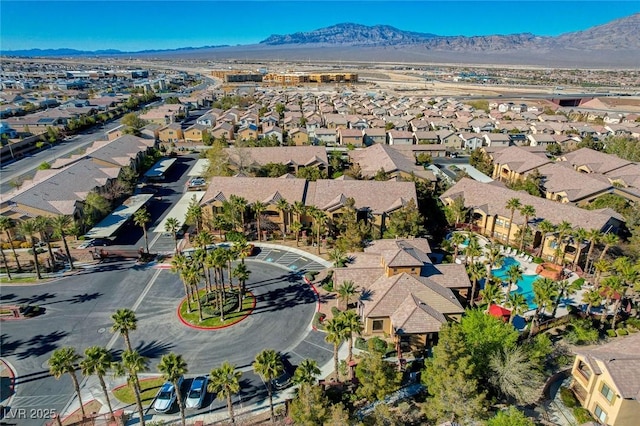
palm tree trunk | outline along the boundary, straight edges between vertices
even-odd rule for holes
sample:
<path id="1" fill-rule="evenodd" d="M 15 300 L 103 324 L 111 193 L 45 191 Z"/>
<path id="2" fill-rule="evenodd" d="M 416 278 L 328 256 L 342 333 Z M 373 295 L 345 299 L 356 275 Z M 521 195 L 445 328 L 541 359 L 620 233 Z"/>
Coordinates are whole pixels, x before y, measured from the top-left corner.
<path id="1" fill-rule="evenodd" d="M 0 246 L 0 252 L 2 256 L 3 262 L 5 266 L 8 280 L 12 280 L 12 276 L 11 275 L 10 270 L 6 256 L 4 251 Z"/>
<path id="2" fill-rule="evenodd" d="M 128 333 L 129 332 L 127 332 L 122 333 L 122 334 L 125 341 L 125 345 L 127 349 L 127 350 L 131 352 L 132 350 L 130 339 Z M 137 376 L 136 377 L 137 379 Z"/>
<path id="3" fill-rule="evenodd" d="M 101 388 L 106 399 L 107 404 L 111 418 L 112 420 L 114 416 L 113 410 L 107 389 L 104 379 L 103 375 L 98 375 L 99 383 L 100 381 Z"/>
<path id="4" fill-rule="evenodd" d="M 177 382 L 174 383 L 174 387 L 176 390 L 176 397 L 178 404 L 181 417 L 181 422 L 182 426 L 186 426 L 186 422 L 185 409 L 182 398 L 181 392 Z"/>
<path id="5" fill-rule="evenodd" d="M 199 321 L 201 322 L 203 321 L 202 312 L 201 300 L 199 294 L 198 287 L 197 283 L 194 283 L 195 292 L 198 310 L 199 317 Z"/>
<path id="6" fill-rule="evenodd" d="M 7 229 L 6 234 L 13 253 L 13 255 L 15 259 L 17 264 L 18 272 L 21 272 L 22 269 L 19 260 L 19 258 L 15 250 L 15 248 L 13 244 L 13 239 L 10 233 Z"/>
<path id="7" fill-rule="evenodd" d="M 61 235 L 63 242 L 65 250 L 66 255 L 68 260 L 70 270 L 74 270 L 73 260 L 72 259 L 68 245 L 67 241 L 66 240 L 66 236 L 63 232 Z"/>
<path id="8" fill-rule="evenodd" d="M 231 394 L 230 392 L 227 392 L 227 405 L 229 414 L 231 421 L 232 424 L 235 424 L 235 419 Z"/>
<path id="9" fill-rule="evenodd" d="M 273 397 L 272 391 L 271 380 L 267 380 L 267 387 L 269 399 L 270 410 L 271 422 L 274 422 L 274 418 Z"/>
<path id="10" fill-rule="evenodd" d="M 615 330 L 615 326 L 617 321 L 618 313 L 620 306 L 621 302 L 621 298 L 619 298 L 616 302 L 614 306 L 614 308 L 612 322 L 611 328 Z"/>
<path id="11" fill-rule="evenodd" d="M 143 226 L 143 231 L 145 243 L 146 254 L 147 253 L 148 255 L 149 251 L 148 238 L 146 226 Z"/>
<path id="12" fill-rule="evenodd" d="M 187 306 L 188 313 L 191 313 L 191 296 L 189 288 L 186 282 L 183 281 L 183 284 L 186 296 Z"/>
<path id="13" fill-rule="evenodd" d="M 318 223 L 317 233 L 317 237 L 316 241 L 317 245 L 317 253 L 319 256 L 320 252 L 320 227 Z"/>
<path id="14" fill-rule="evenodd" d="M 37 279 L 42 279 L 42 278 L 39 265 L 38 260 L 37 250 L 35 246 L 35 240 L 32 236 L 31 238 L 33 255 Z"/>
<path id="15" fill-rule="evenodd" d="M 82 418 L 85 419 L 86 415 L 82 400 L 80 389 L 77 377 L 74 371 L 71 371 L 70 374 L 78 399 L 82 415 Z"/>
<path id="16" fill-rule="evenodd" d="M 338 373 L 339 368 L 338 349 L 338 344 L 334 344 L 333 359 L 334 357 L 334 370 L 336 377 L 336 381 L 340 383 L 339 371 Z"/>
<path id="17" fill-rule="evenodd" d="M 132 374 L 130 378 L 133 384 L 134 390 L 134 394 L 136 401 L 136 403 L 140 420 L 140 424 L 143 426 L 145 425 L 144 416 L 144 412 L 141 399 L 139 383 L 138 379 L 137 374 Z"/>
<path id="18" fill-rule="evenodd" d="M 469 302 L 471 306 L 475 305 L 475 295 L 477 283 L 477 281 L 475 278 L 472 283 L 472 286 L 471 291 L 469 295 Z"/>
<path id="19" fill-rule="evenodd" d="M 352 359 L 352 355 L 353 339 L 353 333 L 350 333 L 349 338 L 348 357 L 348 358 L 349 363 Z"/>
<path id="20" fill-rule="evenodd" d="M 603 326 L 605 322 L 608 315 L 608 306 L 610 302 L 609 298 L 607 298 L 603 304 L 603 310 L 600 321 Z"/>

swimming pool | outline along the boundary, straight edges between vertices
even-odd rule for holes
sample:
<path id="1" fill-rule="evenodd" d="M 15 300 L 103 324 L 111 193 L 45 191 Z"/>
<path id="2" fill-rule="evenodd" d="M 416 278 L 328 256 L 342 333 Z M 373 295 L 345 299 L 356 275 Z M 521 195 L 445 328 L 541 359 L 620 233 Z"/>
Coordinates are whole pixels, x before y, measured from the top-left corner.
<path id="1" fill-rule="evenodd" d="M 523 275 L 521 279 L 517 283 L 518 288 L 516 290 L 512 290 L 524 296 L 528 304 L 530 309 L 534 309 L 538 306 L 533 302 L 534 296 L 532 284 L 540 276 L 536 275 Z M 506 282 L 508 282 L 507 271 L 511 265 L 521 265 L 514 257 L 505 257 L 504 262 L 501 268 L 492 270 L 493 277 L 494 276 L 501 279 Z"/>

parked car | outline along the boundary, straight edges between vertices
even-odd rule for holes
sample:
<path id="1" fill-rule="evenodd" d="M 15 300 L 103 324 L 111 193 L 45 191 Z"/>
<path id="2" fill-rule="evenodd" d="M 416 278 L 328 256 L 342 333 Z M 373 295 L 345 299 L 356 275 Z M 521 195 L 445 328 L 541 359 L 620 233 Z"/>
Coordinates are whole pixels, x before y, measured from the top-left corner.
<path id="1" fill-rule="evenodd" d="M 294 369 L 292 365 L 291 365 L 287 359 L 281 358 L 282 360 L 283 368 L 282 372 L 279 376 L 272 380 L 272 385 L 274 389 L 279 390 L 285 389 L 292 385 L 292 373 Z"/>
<path id="2" fill-rule="evenodd" d="M 185 400 L 185 407 L 188 408 L 198 409 L 202 406 L 207 390 L 207 385 L 208 381 L 207 377 L 203 376 L 199 376 L 193 379 Z"/>
<path id="3" fill-rule="evenodd" d="M 177 396 L 176 390 L 172 382 L 165 382 L 160 389 L 157 394 L 153 406 L 154 410 L 159 413 L 167 413 L 171 408 L 176 400 Z M 181 376 L 177 384 L 179 388 L 182 385 L 184 378 Z"/>
<path id="4" fill-rule="evenodd" d="M 97 239 L 92 239 L 84 242 L 77 247 L 79 249 L 84 249 L 92 247 L 103 246 L 107 246 L 111 245 L 111 241 L 107 239 L 101 238 L 95 238 Z"/>

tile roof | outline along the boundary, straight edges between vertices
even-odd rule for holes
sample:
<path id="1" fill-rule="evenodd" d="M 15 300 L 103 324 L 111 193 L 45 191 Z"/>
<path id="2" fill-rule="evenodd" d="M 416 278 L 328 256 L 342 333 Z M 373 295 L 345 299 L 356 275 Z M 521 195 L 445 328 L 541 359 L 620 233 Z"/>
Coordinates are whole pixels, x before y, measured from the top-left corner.
<path id="1" fill-rule="evenodd" d="M 222 201 L 229 200 L 231 195 L 235 195 L 245 198 L 249 204 L 259 201 L 266 203 L 276 203 L 278 198 L 284 198 L 290 203 L 297 201 L 304 201 L 304 196 L 307 185 L 307 180 L 294 178 L 290 179 L 259 177 L 213 177 L 210 181 L 209 185 L 200 204 L 208 204 L 215 201 Z"/>
<path id="2" fill-rule="evenodd" d="M 323 180 L 309 182 L 305 202 L 308 206 L 313 205 L 321 209 L 331 211 L 341 207 L 341 199 L 354 198 L 356 209 L 368 209 L 374 214 L 390 213 L 407 204 L 409 200 L 413 200 L 417 206 L 417 198 L 415 184 L 411 182 L 388 181 L 384 182 L 361 180 Z"/>
<path id="3" fill-rule="evenodd" d="M 550 163 L 537 168 L 542 176 L 542 185 L 548 192 L 557 193 L 564 192 L 570 202 L 576 202 L 591 196 L 602 193 L 614 187 L 605 179 L 604 180 L 595 178 L 588 174 L 578 172 L 572 168 L 564 166 L 559 163 Z"/>
<path id="4" fill-rule="evenodd" d="M 305 166 L 318 163 L 324 166 L 328 166 L 328 159 L 326 149 L 321 146 L 285 146 L 283 147 L 264 147 L 242 148 L 227 148 L 226 151 L 231 162 L 263 166 L 269 163 L 276 163 L 292 165 Z"/>
<path id="5" fill-rule="evenodd" d="M 583 148 L 564 154 L 560 160 L 567 161 L 574 167 L 587 166 L 592 172 L 597 173 L 606 174 L 627 165 L 631 164 L 631 162 L 620 158 L 614 155 L 603 153 L 587 148 Z"/>
<path id="6" fill-rule="evenodd" d="M 391 315 L 391 319 L 395 334 L 402 334 L 427 333 L 439 332 L 441 326 L 447 322 L 446 317 L 441 313 L 422 301 L 414 295 L 410 294 L 405 299 L 397 310 Z"/>
<path id="7" fill-rule="evenodd" d="M 591 365 L 593 366 L 596 374 L 600 373 L 599 369 L 608 371 L 612 378 L 615 386 L 623 398 L 627 399 L 640 400 L 640 334 L 633 334 L 624 338 L 619 338 L 610 342 L 592 349 L 577 349 L 576 352 L 580 355 L 586 356 Z"/>
<path id="8" fill-rule="evenodd" d="M 389 145 L 381 144 L 375 144 L 364 149 L 349 151 L 348 154 L 352 162 L 356 163 L 360 166 L 362 175 L 371 179 L 382 168 L 386 173 L 403 172 L 409 174 L 413 173 L 418 176 L 431 181 L 437 180 L 431 171 L 424 171 L 424 168 L 415 164 L 415 158 L 412 150 L 408 149 L 403 150 L 395 148 Z"/>
<path id="9" fill-rule="evenodd" d="M 495 152 L 491 154 L 494 164 L 505 165 L 509 167 L 509 169 L 519 173 L 524 173 L 552 162 L 543 154 L 534 153 L 516 146 L 510 146 Z"/>
<path id="10" fill-rule="evenodd" d="M 580 227 L 584 229 L 603 229 L 607 225 L 611 218 L 622 219 L 601 211 L 592 211 L 534 196 L 524 192 L 515 191 L 508 189 L 502 185 L 493 183 L 486 184 L 467 178 L 463 178 L 446 191 L 440 198 L 441 200 L 452 199 L 463 196 L 467 207 L 481 208 L 490 215 L 498 215 L 509 218 L 511 213 L 506 207 L 507 201 L 512 198 L 518 198 L 522 205 L 532 205 L 536 211 L 536 217 L 528 220 L 545 219 L 556 225 L 565 220 L 575 227 Z M 524 218 L 516 209 L 514 217 L 514 223 L 522 223 Z"/>

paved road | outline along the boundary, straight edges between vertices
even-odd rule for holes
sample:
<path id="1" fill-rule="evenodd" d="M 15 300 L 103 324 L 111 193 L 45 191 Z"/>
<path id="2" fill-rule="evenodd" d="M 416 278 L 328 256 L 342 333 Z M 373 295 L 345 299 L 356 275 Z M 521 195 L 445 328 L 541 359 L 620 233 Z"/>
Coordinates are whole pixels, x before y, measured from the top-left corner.
<path id="1" fill-rule="evenodd" d="M 79 134 L 69 141 L 62 141 L 48 149 L 36 152 L 13 163 L 2 166 L 1 171 L 2 179 L 0 185 L 0 190 L 3 194 L 13 189 L 11 181 L 23 180 L 34 175 L 37 167 L 44 162 L 50 163 L 54 161 L 58 158 L 64 157 L 76 151 L 80 151 L 97 140 L 101 139 L 105 139 L 105 132 L 117 127 L 121 124 L 121 119 L 117 119 L 107 124 L 104 129 L 99 127 L 85 134 Z"/>

